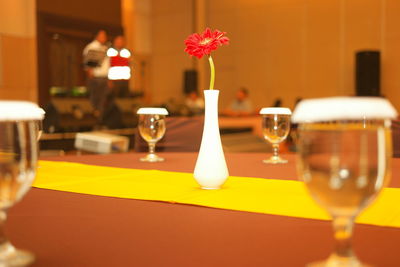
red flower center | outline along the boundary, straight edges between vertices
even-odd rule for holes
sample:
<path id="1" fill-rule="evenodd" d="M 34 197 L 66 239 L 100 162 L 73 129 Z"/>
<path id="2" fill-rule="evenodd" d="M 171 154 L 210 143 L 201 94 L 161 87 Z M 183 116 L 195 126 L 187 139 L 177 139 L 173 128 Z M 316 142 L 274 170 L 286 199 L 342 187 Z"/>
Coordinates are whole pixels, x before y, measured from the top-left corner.
<path id="1" fill-rule="evenodd" d="M 202 40 L 198 43 L 201 45 L 206 45 L 210 43 L 213 39 L 209 38 L 206 38 Z"/>

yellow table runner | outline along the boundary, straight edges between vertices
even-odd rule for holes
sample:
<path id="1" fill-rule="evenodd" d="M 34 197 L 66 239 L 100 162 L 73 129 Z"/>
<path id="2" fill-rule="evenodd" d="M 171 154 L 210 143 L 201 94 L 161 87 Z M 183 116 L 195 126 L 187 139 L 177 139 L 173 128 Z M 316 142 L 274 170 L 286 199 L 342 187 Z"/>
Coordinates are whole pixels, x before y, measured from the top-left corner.
<path id="1" fill-rule="evenodd" d="M 303 183 L 298 181 L 240 177 L 231 176 L 222 190 L 201 190 L 195 182 L 191 173 L 130 169 L 96 166 L 64 162 L 40 161 L 37 177 L 33 187 L 102 196 L 188 204 L 225 209 L 278 215 L 314 219 L 329 220 L 328 215 L 314 203 L 307 193 Z M 400 227 L 400 188 L 385 188 L 378 200 L 361 215 L 356 222 L 360 223 L 383 226 Z"/>

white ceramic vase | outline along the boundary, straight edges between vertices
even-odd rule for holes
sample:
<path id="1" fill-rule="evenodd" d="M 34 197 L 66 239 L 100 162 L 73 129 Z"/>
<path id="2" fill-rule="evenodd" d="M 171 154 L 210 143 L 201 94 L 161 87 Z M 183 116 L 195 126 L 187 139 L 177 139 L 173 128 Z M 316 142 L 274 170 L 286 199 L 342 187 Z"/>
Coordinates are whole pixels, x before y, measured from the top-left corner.
<path id="1" fill-rule="evenodd" d="M 219 129 L 218 116 L 218 104 L 219 90 L 204 90 L 205 104 L 205 113 L 203 133 L 200 149 L 197 160 L 194 172 L 194 177 L 202 189 L 220 189 L 227 179 L 229 175 L 222 147 Z"/>

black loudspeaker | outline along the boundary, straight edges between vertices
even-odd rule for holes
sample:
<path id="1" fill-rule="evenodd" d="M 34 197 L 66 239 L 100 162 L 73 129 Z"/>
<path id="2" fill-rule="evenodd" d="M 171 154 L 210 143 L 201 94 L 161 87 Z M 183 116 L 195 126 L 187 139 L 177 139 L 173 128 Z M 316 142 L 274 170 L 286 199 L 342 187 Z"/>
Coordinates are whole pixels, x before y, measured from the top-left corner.
<path id="1" fill-rule="evenodd" d="M 85 98 L 53 98 L 50 102 L 45 109 L 46 114 L 44 119 L 43 124 L 44 131 L 48 133 L 63 132 L 71 132 L 86 131 L 91 130 L 96 125 L 98 121 L 93 112 L 93 108 L 89 100 Z"/>
<path id="2" fill-rule="evenodd" d="M 356 96 L 380 96 L 380 51 L 360 51 L 356 53 Z"/>
<path id="3" fill-rule="evenodd" d="M 133 128 L 137 126 L 138 121 L 138 117 L 136 114 L 137 108 L 138 110 L 139 105 L 135 99 L 131 98 L 115 98 L 105 111 L 102 120 L 102 124 L 108 128 L 112 129 Z"/>
<path id="4" fill-rule="evenodd" d="M 185 70 L 184 73 L 184 93 L 187 94 L 193 91 L 196 91 L 197 93 L 198 87 L 198 74 L 196 70 Z"/>

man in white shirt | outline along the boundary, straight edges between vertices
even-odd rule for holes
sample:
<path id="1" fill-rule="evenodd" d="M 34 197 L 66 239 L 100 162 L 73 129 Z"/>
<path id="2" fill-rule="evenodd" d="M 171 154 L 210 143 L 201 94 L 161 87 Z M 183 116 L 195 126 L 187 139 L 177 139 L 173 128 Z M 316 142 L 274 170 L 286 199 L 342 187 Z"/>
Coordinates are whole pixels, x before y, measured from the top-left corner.
<path id="1" fill-rule="evenodd" d="M 87 76 L 87 88 L 89 92 L 90 100 L 95 110 L 95 115 L 101 115 L 104 110 L 107 97 L 109 92 L 108 85 L 108 72 L 110 63 L 106 53 L 107 52 L 107 48 L 106 44 L 107 40 L 107 35 L 104 30 L 100 30 L 97 34 L 94 40 L 85 47 L 83 51 L 83 54 L 85 69 Z"/>

